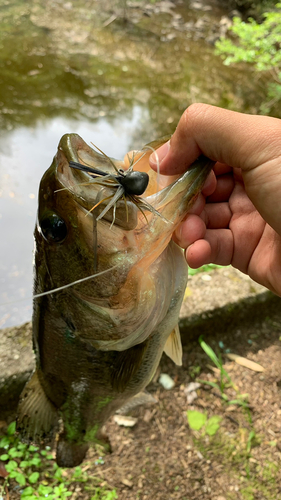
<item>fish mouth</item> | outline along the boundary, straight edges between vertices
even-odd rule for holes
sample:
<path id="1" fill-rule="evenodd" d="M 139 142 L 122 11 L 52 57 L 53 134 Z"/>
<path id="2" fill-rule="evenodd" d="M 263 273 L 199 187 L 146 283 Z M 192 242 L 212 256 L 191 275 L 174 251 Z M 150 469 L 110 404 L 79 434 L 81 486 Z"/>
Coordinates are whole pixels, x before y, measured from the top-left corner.
<path id="1" fill-rule="evenodd" d="M 119 227 L 127 231 L 135 229 L 139 224 L 143 225 L 156 217 L 173 224 L 179 220 L 179 214 L 174 209 L 175 204 L 184 205 L 184 215 L 194 203 L 201 190 L 214 162 L 202 155 L 189 167 L 187 171 L 161 190 L 161 181 L 167 176 L 158 176 L 149 166 L 148 159 L 152 151 L 149 146 L 128 160 L 128 155 L 124 161 L 119 161 L 97 152 L 86 144 L 77 134 L 67 134 L 60 140 L 57 156 L 57 176 L 64 189 L 69 190 L 73 195 L 75 201 L 85 210 L 85 214 L 93 214 L 95 218 Z M 117 179 L 120 169 L 126 175 L 128 168 L 134 171 L 146 172 L 149 178 L 148 186 L 141 197 L 127 192 L 121 186 Z M 102 175 L 94 177 L 87 171 L 88 167 L 101 171 Z M 78 162 L 84 169 L 71 168 L 70 162 Z M 180 200 L 182 196 L 184 203 Z"/>

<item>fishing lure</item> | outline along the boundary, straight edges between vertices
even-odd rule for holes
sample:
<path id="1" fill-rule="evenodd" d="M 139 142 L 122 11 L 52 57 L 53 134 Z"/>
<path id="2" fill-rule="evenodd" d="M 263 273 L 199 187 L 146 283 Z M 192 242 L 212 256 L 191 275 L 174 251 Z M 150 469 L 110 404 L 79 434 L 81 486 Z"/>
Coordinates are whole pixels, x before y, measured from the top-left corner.
<path id="1" fill-rule="evenodd" d="M 87 212 L 93 214 L 94 258 L 94 270 L 97 271 L 97 222 L 103 218 L 112 207 L 113 213 L 111 228 L 115 222 L 117 202 L 122 198 L 125 204 L 127 217 L 127 223 L 129 218 L 129 213 L 127 205 L 127 199 L 135 204 L 142 213 L 147 223 L 148 221 L 144 210 L 147 210 L 168 222 L 156 209 L 145 200 L 140 197 L 145 191 L 149 182 L 149 175 L 145 172 L 141 172 L 133 169 L 138 161 L 142 159 L 146 152 L 134 163 L 134 155 L 129 161 L 130 165 L 128 170 L 118 169 L 112 160 L 104 152 L 94 145 L 94 147 L 108 159 L 115 171 L 116 175 L 104 171 L 76 161 L 69 161 L 69 167 L 88 173 L 93 179 L 93 183 L 99 184 L 105 187 L 117 190 L 105 198 L 97 199 L 96 204 Z M 97 207 L 109 199 L 104 209 L 97 216 L 95 215 Z"/>
<path id="2" fill-rule="evenodd" d="M 149 175 L 145 172 L 141 172 L 137 171 L 129 170 L 127 172 L 122 169 L 117 170 L 119 175 L 106 174 L 107 173 L 98 169 L 93 168 L 74 161 L 69 162 L 70 167 L 79 169 L 91 174 L 96 178 L 99 176 L 103 176 L 111 179 L 122 186 L 123 190 L 123 194 L 139 195 L 143 194 L 147 187 L 149 180 Z"/>
<path id="3" fill-rule="evenodd" d="M 148 149 L 155 150 L 152 146 L 148 145 L 145 147 L 146 151 L 134 162 L 134 153 L 131 159 L 128 155 L 130 165 L 128 170 L 118 169 L 110 157 L 107 156 L 102 150 L 92 143 L 92 144 L 110 163 L 114 169 L 117 175 L 114 175 L 99 169 L 92 167 L 88 165 L 73 161 L 69 161 L 69 166 L 83 171 L 88 173 L 95 179 L 94 182 L 110 188 L 116 188 L 116 193 L 100 200 L 93 206 L 89 212 L 91 212 L 107 199 L 111 199 L 102 212 L 96 218 L 96 222 L 103 218 L 106 213 L 113 207 L 113 215 L 112 226 L 115 221 L 116 204 L 122 197 L 125 203 L 128 218 L 128 213 L 126 199 L 127 198 L 134 203 L 141 212 L 146 220 L 147 221 L 146 215 L 143 211 L 145 209 L 158 216 L 167 222 L 169 222 L 151 205 L 146 200 L 139 198 L 145 191 L 149 182 L 149 175 L 145 172 L 141 172 L 133 169 L 146 153 Z M 159 167 L 157 171 L 159 174 Z"/>
<path id="4" fill-rule="evenodd" d="M 139 196 L 144 193 L 148 185 L 149 177 L 146 172 L 141 172 L 130 169 L 127 172 L 122 169 L 117 170 L 117 175 L 109 174 L 103 171 L 74 161 L 70 161 L 69 166 L 89 173 L 92 177 L 101 181 L 99 183 L 106 187 L 117 188 L 116 193 L 112 197 L 111 201 L 107 204 L 105 208 L 99 215 L 96 220 L 100 220 L 113 206 L 115 210 L 117 201 L 123 197 L 126 202 L 126 196 L 136 204 L 139 204 L 135 197 L 135 196 Z M 92 211 L 100 204 L 108 198 L 106 198 L 99 201 L 91 210 Z M 115 212 L 113 218 L 113 224 L 115 217 Z M 143 199 L 142 201 L 144 205 Z"/>

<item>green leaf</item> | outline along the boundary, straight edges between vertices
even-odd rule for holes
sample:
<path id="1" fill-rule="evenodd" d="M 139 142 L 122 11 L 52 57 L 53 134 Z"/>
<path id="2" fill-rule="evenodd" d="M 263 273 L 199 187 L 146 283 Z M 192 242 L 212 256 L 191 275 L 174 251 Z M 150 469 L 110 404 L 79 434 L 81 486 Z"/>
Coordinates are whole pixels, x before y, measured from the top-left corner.
<path id="1" fill-rule="evenodd" d="M 4 437 L 0 440 L 0 448 L 5 448 L 5 450 L 8 446 L 9 448 L 10 443 L 10 439 L 6 436 Z"/>
<path id="2" fill-rule="evenodd" d="M 36 447 L 32 445 L 30 445 L 28 449 L 30 452 L 37 451 L 38 451 L 38 447 Z"/>
<path id="3" fill-rule="evenodd" d="M 20 486 L 25 486 L 26 484 L 26 479 L 24 474 L 18 472 L 15 476 L 15 479 Z"/>
<path id="4" fill-rule="evenodd" d="M 4 461 L 9 459 L 9 455 L 8 454 L 4 454 L 0 456 L 0 460 Z"/>
<path id="5" fill-rule="evenodd" d="M 220 427 L 220 423 L 222 419 L 222 417 L 218 416 L 213 416 L 206 422 L 205 431 L 207 435 L 211 436 L 215 435 L 218 430 Z"/>
<path id="6" fill-rule="evenodd" d="M 36 483 L 39 478 L 39 472 L 33 472 L 28 478 L 29 482 L 33 484 Z"/>
<path id="7" fill-rule="evenodd" d="M 34 490 L 31 486 L 29 486 L 23 490 L 21 494 L 21 498 L 25 498 L 33 494 Z"/>
<path id="8" fill-rule="evenodd" d="M 33 465 L 37 467 L 41 466 L 41 462 L 42 463 L 40 458 L 36 457 L 32 458 L 30 461 L 30 465 Z"/>
<path id="9" fill-rule="evenodd" d="M 16 474 L 17 476 L 17 471 L 16 470 L 12 470 L 9 475 L 10 478 L 15 478 Z"/>
<path id="10" fill-rule="evenodd" d="M 10 460 L 6 465 L 5 463 L 5 467 L 8 473 L 9 472 L 10 472 L 17 468 L 18 465 L 16 461 Z"/>
<path id="11" fill-rule="evenodd" d="M 106 500 L 113 500 L 118 499 L 118 496 L 116 490 L 112 490 L 112 491 L 107 493 L 107 495 Z"/>
<path id="12" fill-rule="evenodd" d="M 13 422 L 8 426 L 7 431 L 7 435 L 10 436 L 14 435 L 16 430 L 16 423 L 15 421 Z"/>
<path id="13" fill-rule="evenodd" d="M 194 410 L 188 410 L 187 413 L 188 424 L 192 430 L 199 430 L 203 427 L 206 422 L 207 418 L 207 415 L 198 411 Z"/>
<path id="14" fill-rule="evenodd" d="M 20 452 L 19 453 L 17 449 L 13 447 L 13 448 L 10 449 L 9 452 L 8 451 L 10 457 L 14 458 L 18 457 Z"/>
<path id="15" fill-rule="evenodd" d="M 23 461 L 21 461 L 19 467 L 20 465 L 20 468 L 24 469 L 30 466 L 30 462 L 25 460 Z"/>
<path id="16" fill-rule="evenodd" d="M 19 449 L 17 450 L 25 451 L 27 449 L 27 445 L 23 443 L 18 443 L 17 448 Z"/>
<path id="17" fill-rule="evenodd" d="M 199 339 L 199 343 L 201 347 L 217 367 L 217 368 L 221 369 L 221 363 L 220 363 L 218 358 L 212 348 L 207 344 L 205 342 L 203 339 L 203 336 L 200 336 Z"/>
<path id="18" fill-rule="evenodd" d="M 61 468 L 58 468 L 55 473 L 54 476 L 55 479 L 60 480 L 62 477 L 62 472 Z"/>
<path id="19" fill-rule="evenodd" d="M 42 484 L 40 484 L 38 489 L 38 493 L 41 495 L 47 496 L 48 495 L 53 491 L 53 488 L 49 486 L 46 486 Z"/>

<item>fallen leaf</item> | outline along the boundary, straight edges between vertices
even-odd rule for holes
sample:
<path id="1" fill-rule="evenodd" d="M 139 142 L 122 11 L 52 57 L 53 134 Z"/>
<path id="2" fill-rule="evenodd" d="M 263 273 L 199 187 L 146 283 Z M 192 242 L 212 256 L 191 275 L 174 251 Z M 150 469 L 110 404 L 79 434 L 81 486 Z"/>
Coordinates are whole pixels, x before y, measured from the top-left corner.
<path id="1" fill-rule="evenodd" d="M 265 369 L 259 364 L 248 359 L 232 353 L 227 354 L 227 355 L 229 359 L 234 361 L 238 364 L 242 366 L 250 369 L 256 372 L 263 372 Z"/>
<path id="2" fill-rule="evenodd" d="M 0 461 L 0 477 L 4 478 L 8 476 L 8 473 L 3 462 Z"/>
<path id="3" fill-rule="evenodd" d="M 133 482 L 125 478 L 120 481 L 126 486 L 130 488 L 134 487 L 133 486 Z"/>

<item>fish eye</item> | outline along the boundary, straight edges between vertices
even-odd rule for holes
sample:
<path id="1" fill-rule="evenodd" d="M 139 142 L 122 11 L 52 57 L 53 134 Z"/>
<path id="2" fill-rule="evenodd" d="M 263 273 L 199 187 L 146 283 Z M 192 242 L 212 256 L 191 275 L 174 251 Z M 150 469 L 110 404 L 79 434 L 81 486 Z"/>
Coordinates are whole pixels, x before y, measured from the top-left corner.
<path id="1" fill-rule="evenodd" d="M 123 177 L 120 176 L 119 180 L 120 184 L 122 184 L 127 194 L 138 195 L 139 195 L 143 194 L 147 187 L 149 181 L 149 177 L 147 173 L 146 172 L 132 171 L 130 172 L 129 172 Z"/>
<path id="2" fill-rule="evenodd" d="M 67 228 L 65 223 L 63 219 L 56 214 L 52 213 L 45 216 L 39 221 L 39 225 L 44 239 L 50 243 L 58 243 L 64 240 L 67 234 Z"/>

